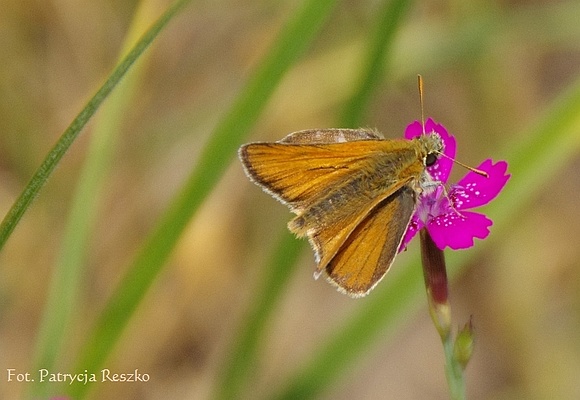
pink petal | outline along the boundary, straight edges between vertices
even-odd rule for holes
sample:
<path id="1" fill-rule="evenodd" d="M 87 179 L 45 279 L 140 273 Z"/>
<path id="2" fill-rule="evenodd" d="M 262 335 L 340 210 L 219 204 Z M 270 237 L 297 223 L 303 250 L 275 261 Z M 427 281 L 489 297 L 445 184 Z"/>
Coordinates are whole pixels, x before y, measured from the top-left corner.
<path id="1" fill-rule="evenodd" d="M 447 247 L 455 250 L 468 248 L 474 245 L 474 238 L 485 239 L 489 234 L 489 228 L 493 222 L 484 215 L 477 213 L 464 211 L 459 214 L 455 212 L 440 215 L 429 221 L 427 228 L 433 240 L 440 249 Z"/>
<path id="2" fill-rule="evenodd" d="M 488 173 L 489 177 L 485 177 L 471 171 L 462 179 L 457 184 L 452 186 L 449 192 L 449 196 L 456 210 L 468 209 L 481 206 L 488 203 L 498 195 L 505 185 L 510 177 L 506 172 L 507 168 L 507 164 L 504 160 L 492 165 L 491 159 L 487 159 L 477 168 Z"/>
<path id="3" fill-rule="evenodd" d="M 425 131 L 427 135 L 433 132 L 438 133 L 441 137 L 444 144 L 444 154 L 451 158 L 455 158 L 456 148 L 456 141 L 454 136 L 450 135 L 444 126 L 436 123 L 429 117 L 425 123 Z M 432 178 L 437 181 L 446 182 L 450 174 L 453 163 L 450 159 L 441 156 L 433 166 L 426 168 Z M 423 129 L 420 121 L 416 121 L 406 127 L 404 137 L 410 140 L 423 134 Z"/>
<path id="4" fill-rule="evenodd" d="M 398 251 L 400 252 L 406 249 L 407 246 L 419 230 L 425 226 L 423 222 L 414 214 L 408 226 Z"/>
<path id="5" fill-rule="evenodd" d="M 405 130 L 404 137 L 406 139 L 410 140 L 416 137 L 419 137 L 423 132 L 421 124 L 419 121 L 414 121 L 414 122 L 408 125 Z"/>

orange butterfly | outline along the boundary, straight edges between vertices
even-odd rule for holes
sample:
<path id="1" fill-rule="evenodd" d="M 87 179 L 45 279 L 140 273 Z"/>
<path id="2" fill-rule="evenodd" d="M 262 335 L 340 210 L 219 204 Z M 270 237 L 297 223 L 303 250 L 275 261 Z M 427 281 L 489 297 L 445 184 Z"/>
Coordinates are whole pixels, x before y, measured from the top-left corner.
<path id="1" fill-rule="evenodd" d="M 326 269 L 330 281 L 343 292 L 353 297 L 363 297 L 382 279 L 392 264 L 415 209 L 419 194 L 433 182 L 426 170 L 427 166 L 433 165 L 443 150 L 443 142 L 438 134 L 433 133 L 411 140 L 386 140 L 376 131 L 360 129 L 323 129 L 294 132 L 276 143 L 250 143 L 239 148 L 239 156 L 250 179 L 287 206 L 297 215 L 288 225 L 289 229 L 299 237 L 307 236 L 314 250 L 317 267 L 315 279 Z"/>

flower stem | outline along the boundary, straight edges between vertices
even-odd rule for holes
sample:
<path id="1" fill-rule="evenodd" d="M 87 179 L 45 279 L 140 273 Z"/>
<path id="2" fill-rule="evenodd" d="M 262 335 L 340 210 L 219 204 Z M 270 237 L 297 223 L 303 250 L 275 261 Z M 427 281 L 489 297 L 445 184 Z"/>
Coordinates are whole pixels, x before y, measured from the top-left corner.
<path id="1" fill-rule="evenodd" d="M 462 400 L 466 399 L 465 388 L 465 383 L 463 369 L 455 357 L 453 335 L 448 335 L 444 338 L 442 335 L 442 342 L 445 355 L 445 372 L 450 394 L 450 398 L 453 400 Z"/>
<path id="2" fill-rule="evenodd" d="M 424 228 L 419 232 L 421 241 L 421 254 L 430 315 L 443 344 L 445 359 L 445 372 L 450 394 L 451 400 L 466 400 L 464 378 L 463 371 L 468 362 L 473 350 L 473 327 L 471 321 L 459 332 L 455 341 L 451 328 L 451 310 L 448 300 L 448 285 L 444 254 L 435 244 L 428 231 Z"/>

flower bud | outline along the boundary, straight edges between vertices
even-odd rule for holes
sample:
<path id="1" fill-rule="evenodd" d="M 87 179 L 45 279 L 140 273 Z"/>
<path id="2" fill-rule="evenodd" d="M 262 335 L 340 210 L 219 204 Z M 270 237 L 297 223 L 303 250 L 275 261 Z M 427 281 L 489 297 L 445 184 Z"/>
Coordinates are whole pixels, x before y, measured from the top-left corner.
<path id="1" fill-rule="evenodd" d="M 466 324 L 463 329 L 459 331 L 456 339 L 454 345 L 454 357 L 459 364 L 465 369 L 473 353 L 474 345 L 474 332 L 473 325 L 471 317 L 470 320 Z"/>

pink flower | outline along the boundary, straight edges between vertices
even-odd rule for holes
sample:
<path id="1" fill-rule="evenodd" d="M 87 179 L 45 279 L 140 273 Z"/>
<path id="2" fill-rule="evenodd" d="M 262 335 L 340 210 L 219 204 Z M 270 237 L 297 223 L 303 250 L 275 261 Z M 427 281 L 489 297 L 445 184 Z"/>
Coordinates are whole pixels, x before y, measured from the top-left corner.
<path id="1" fill-rule="evenodd" d="M 403 250 L 419 230 L 425 226 L 437 246 L 441 251 L 446 247 L 453 249 L 464 249 L 474 246 L 473 238 L 484 239 L 489 235 L 489 228 L 493 223 L 485 215 L 467 210 L 487 204 L 498 195 L 508 181 L 510 175 L 506 174 L 507 164 L 504 160 L 493 164 L 491 159 L 486 160 L 476 168 L 487 173 L 490 177 L 485 177 L 470 171 L 458 183 L 449 185 L 446 193 L 444 184 L 446 184 L 450 174 L 453 162 L 445 157 L 440 157 L 434 165 L 427 167 L 427 171 L 434 181 L 442 182 L 435 190 L 423 192 L 419 198 L 417 206 L 399 249 Z M 425 133 L 437 132 L 441 137 L 445 145 L 444 154 L 451 158 L 455 158 L 456 143 L 455 138 L 448 133 L 444 126 L 435 123 L 432 119 L 427 119 L 425 126 Z M 406 128 L 405 138 L 410 139 L 419 136 L 424 132 L 420 123 L 416 121 Z"/>

